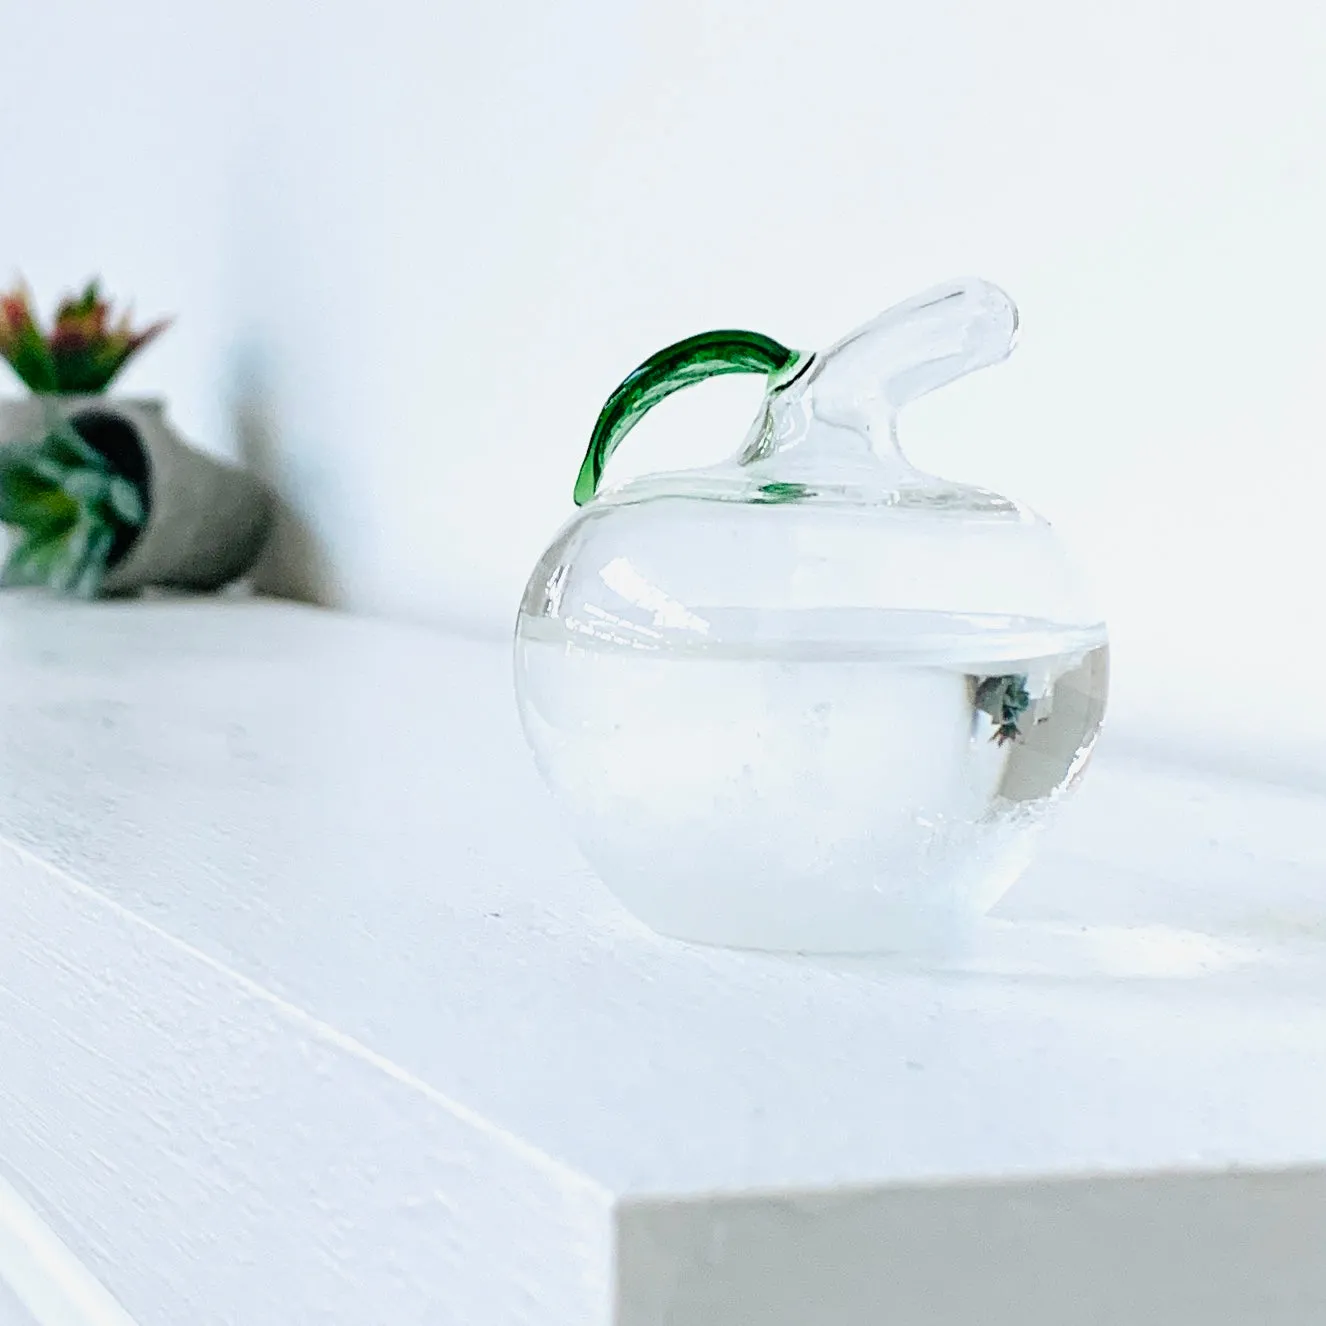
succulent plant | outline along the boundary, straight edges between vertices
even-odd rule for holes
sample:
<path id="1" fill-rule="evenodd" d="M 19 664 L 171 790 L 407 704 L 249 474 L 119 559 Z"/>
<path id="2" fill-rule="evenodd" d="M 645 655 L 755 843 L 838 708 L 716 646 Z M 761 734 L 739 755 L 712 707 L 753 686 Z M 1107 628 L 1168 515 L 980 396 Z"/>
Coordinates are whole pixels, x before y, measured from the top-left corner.
<path id="1" fill-rule="evenodd" d="M 67 296 L 59 303 L 50 333 L 43 332 L 33 315 L 29 293 L 22 283 L 0 297 L 0 352 L 21 379 L 35 394 L 87 394 L 103 392 L 130 357 L 167 327 L 169 320 L 161 320 L 135 331 L 126 312 L 112 322 L 112 309 L 94 278 L 80 294 Z"/>
<path id="2" fill-rule="evenodd" d="M 95 598 L 114 556 L 128 546 L 146 518 L 146 504 L 138 484 L 121 474 L 67 422 L 53 420 L 44 438 L 0 447 L 0 521 L 16 530 L 16 537 L 0 576 L 0 586 L 40 586 L 81 598 Z"/>
<path id="3" fill-rule="evenodd" d="M 1002 746 L 1007 742 L 1021 739 L 1023 735 L 1021 723 L 1031 704 L 1026 675 L 1012 674 L 1010 675 L 986 677 L 974 686 L 974 702 L 977 709 L 989 715 L 996 725 L 991 740 Z"/>

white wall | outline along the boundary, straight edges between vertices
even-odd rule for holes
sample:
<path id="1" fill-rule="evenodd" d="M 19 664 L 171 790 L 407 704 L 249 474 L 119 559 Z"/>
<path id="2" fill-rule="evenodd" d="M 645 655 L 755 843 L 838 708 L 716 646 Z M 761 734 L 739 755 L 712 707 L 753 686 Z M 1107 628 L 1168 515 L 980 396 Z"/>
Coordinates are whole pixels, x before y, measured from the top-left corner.
<path id="1" fill-rule="evenodd" d="M 365 610 L 506 629 L 527 568 L 570 508 L 570 486 L 598 404 L 623 373 L 669 339 L 715 325 L 752 325 L 802 347 L 825 343 L 892 301 L 951 274 L 980 273 L 1005 285 L 1023 307 L 1023 344 L 1015 360 L 912 409 L 906 435 L 920 464 L 1017 494 L 1052 516 L 1093 561 L 1115 628 L 1117 711 L 1135 726 L 1188 726 L 1199 740 L 1274 732 L 1326 771 L 1318 615 L 1326 557 L 1322 295 L 1326 292 L 1326 10 L 1309 0 L 1240 5 L 1148 0 L 1092 5 L 761 0 L 590 0 L 461 5 L 430 0 L 237 0 L 226 7 L 165 0 L 0 0 L 5 76 L 0 267 L 22 267 L 44 295 L 96 268 L 148 313 L 175 308 L 181 321 L 125 384 L 170 392 L 179 420 L 205 444 L 262 451 L 308 528 L 284 540 L 274 582 Z M 717 455 L 734 445 L 760 391 L 754 380 L 726 381 L 659 411 L 623 451 L 619 472 Z"/>

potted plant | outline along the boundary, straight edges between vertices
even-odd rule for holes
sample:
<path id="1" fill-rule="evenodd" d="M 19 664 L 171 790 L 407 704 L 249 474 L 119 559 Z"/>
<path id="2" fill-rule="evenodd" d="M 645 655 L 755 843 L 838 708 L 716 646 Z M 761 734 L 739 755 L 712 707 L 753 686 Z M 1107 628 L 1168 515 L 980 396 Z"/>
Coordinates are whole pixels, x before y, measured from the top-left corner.
<path id="1" fill-rule="evenodd" d="M 0 519 L 14 534 L 0 584 L 37 585 L 84 596 L 126 592 L 152 585 L 214 590 L 246 573 L 260 554 L 272 521 L 272 496 L 254 477 L 186 445 L 168 421 L 161 400 L 107 395 L 109 385 L 128 360 L 169 324 L 164 320 L 136 330 L 127 314 L 115 319 L 95 280 L 79 294 L 61 300 L 49 332 L 40 328 L 23 286 L 0 296 L 0 352 L 33 395 L 0 402 Z"/>

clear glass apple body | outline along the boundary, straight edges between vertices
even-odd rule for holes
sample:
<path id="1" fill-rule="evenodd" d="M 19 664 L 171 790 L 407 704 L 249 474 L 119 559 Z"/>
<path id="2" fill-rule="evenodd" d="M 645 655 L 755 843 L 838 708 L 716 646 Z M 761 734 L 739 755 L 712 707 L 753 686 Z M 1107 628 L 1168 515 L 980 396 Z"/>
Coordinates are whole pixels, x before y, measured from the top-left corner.
<path id="1" fill-rule="evenodd" d="M 597 494 L 560 532 L 531 575 L 517 620 L 515 667 L 519 713 L 536 761 L 588 863 L 637 916 L 661 933 L 704 943 L 801 952 L 879 952 L 956 946 L 1022 873 L 1047 822 L 1085 769 L 1103 716 L 1108 674 L 1107 636 L 1085 582 L 1048 523 L 1015 501 L 918 472 L 896 447 L 895 411 L 909 399 L 1009 353 L 1017 318 L 996 288 L 968 282 L 900 305 L 830 351 L 801 357 L 776 375 L 745 445 L 731 461 L 703 470 L 655 476 Z"/>

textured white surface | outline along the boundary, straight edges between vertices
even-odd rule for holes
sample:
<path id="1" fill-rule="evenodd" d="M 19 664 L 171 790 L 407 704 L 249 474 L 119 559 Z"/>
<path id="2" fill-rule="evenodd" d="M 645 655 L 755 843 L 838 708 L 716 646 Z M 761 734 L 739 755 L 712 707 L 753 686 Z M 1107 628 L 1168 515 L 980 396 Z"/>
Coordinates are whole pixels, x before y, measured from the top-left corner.
<path id="1" fill-rule="evenodd" d="M 1134 1323 L 1143 1319 L 1286 1325 L 1326 1312 L 1321 1170 L 1326 1164 L 1326 840 L 1322 793 L 1169 769 L 1106 750 L 1055 838 L 978 949 L 943 973 L 869 961 L 805 961 L 695 949 L 644 933 L 581 865 L 533 771 L 513 719 L 507 653 L 494 646 L 262 602 L 66 607 L 9 597 L 0 607 L 0 1164 L 143 1326 L 170 1323 L 608 1323 L 631 1326 L 880 1322 Z"/>
<path id="2" fill-rule="evenodd" d="M 0 1326 L 135 1326 L 131 1319 L 40 1216 L 10 1185 L 0 1180 Z"/>
<path id="3" fill-rule="evenodd" d="M 39 1326 L 21 1302 L 7 1286 L 0 1286 L 0 1326 Z"/>

